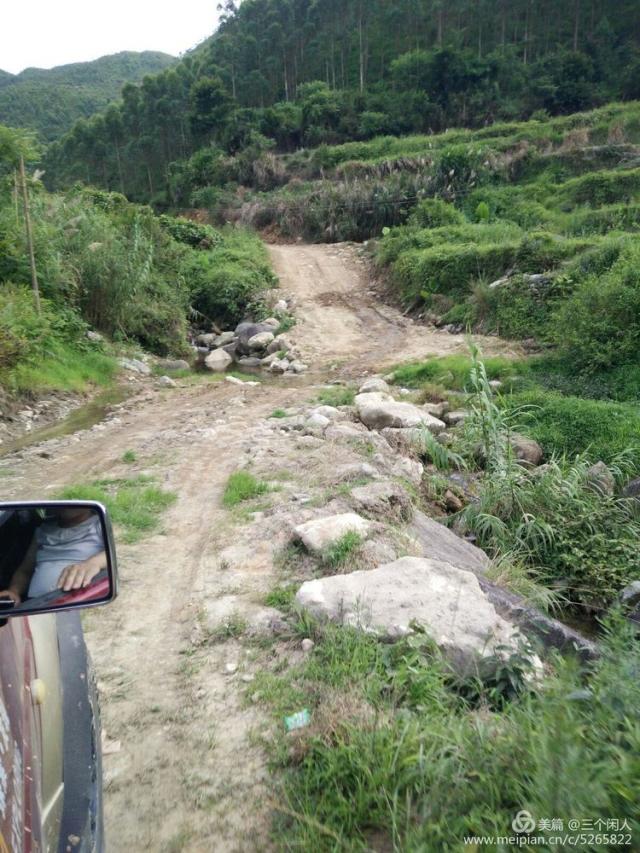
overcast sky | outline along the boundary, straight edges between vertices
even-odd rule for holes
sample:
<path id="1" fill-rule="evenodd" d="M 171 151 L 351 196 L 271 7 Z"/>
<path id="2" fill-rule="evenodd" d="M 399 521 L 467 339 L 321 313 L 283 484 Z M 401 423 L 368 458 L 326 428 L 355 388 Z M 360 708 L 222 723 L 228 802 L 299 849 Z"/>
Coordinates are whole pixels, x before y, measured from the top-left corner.
<path id="1" fill-rule="evenodd" d="M 148 50 L 162 51 L 176 56 L 194 46 L 212 33 L 216 26 L 218 0 L 101 0 L 22 0 L 22 2 L 3 2 L 0 14 L 0 69 L 16 74 L 27 67 L 49 68 L 68 63 L 92 60 L 101 56 L 125 50 L 137 51 Z"/>

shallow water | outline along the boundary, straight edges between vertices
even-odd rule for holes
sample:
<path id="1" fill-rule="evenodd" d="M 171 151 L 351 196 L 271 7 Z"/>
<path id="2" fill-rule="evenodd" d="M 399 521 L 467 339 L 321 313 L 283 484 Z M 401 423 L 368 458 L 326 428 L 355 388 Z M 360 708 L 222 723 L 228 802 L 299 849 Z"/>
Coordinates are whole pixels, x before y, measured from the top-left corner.
<path id="1" fill-rule="evenodd" d="M 8 442 L 0 446 L 0 458 L 39 443 L 58 438 L 86 429 L 102 421 L 112 406 L 121 402 L 131 395 L 132 389 L 121 386 L 116 386 L 102 391 L 88 402 L 73 410 L 68 416 L 63 419 L 26 433 L 18 438 Z"/>

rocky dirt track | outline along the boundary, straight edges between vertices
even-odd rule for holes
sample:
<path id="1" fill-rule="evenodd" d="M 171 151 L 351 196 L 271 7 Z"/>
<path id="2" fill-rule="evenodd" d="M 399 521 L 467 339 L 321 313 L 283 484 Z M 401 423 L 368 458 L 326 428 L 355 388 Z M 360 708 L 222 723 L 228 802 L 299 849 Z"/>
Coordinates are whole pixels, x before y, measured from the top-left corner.
<path id="1" fill-rule="evenodd" d="M 358 254 L 348 246 L 275 246 L 271 251 L 283 294 L 293 296 L 298 322 L 289 335 L 311 369 L 305 377 L 270 379 L 257 387 L 207 381 L 159 390 L 151 380 L 141 393 L 122 404 L 99 427 L 0 460 L 0 490 L 4 499 L 54 496 L 65 484 L 146 473 L 179 497 L 163 518 L 162 533 L 119 548 L 121 595 L 113 605 L 86 615 L 87 636 L 96 667 L 109 754 L 104 755 L 108 851 L 251 851 L 271 849 L 269 830 L 273 791 L 257 733 L 269 730 L 259 705 L 250 701 L 250 681 L 257 662 L 250 645 L 241 644 L 230 629 L 227 642 L 212 642 L 212 635 L 235 620 L 256 631 L 277 624 L 277 616 L 263 606 L 264 595 L 275 583 L 274 555 L 288 540 L 290 524 L 302 517 L 307 498 L 332 500 L 332 475 L 338 466 L 363 461 L 354 447 L 274 430 L 269 415 L 275 410 L 308 406 L 328 380 L 363 376 L 401 361 L 466 349 L 465 338 L 428 330 L 377 302 Z M 253 514 L 227 511 L 220 499 L 230 473 L 249 462 L 259 476 L 281 485 Z M 121 461 L 124 451 L 133 450 L 139 460 L 133 467 Z M 482 343 L 485 354 L 501 347 L 494 338 Z"/>

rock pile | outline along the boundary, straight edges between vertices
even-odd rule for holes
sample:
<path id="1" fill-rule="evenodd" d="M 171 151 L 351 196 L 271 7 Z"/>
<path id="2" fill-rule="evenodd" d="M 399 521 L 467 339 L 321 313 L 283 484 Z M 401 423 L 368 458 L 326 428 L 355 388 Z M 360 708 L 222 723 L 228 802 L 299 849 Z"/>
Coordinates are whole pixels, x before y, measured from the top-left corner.
<path id="1" fill-rule="evenodd" d="M 210 333 L 198 335 L 195 341 L 196 354 L 200 362 L 213 372 L 223 372 L 233 365 L 246 369 L 263 369 L 277 375 L 300 375 L 309 368 L 301 360 L 285 333 L 278 333 L 282 322 L 274 316 L 258 323 L 248 322 L 240 323 L 235 330 L 216 334 Z M 283 300 L 276 305 L 276 309 L 281 310 L 281 304 L 287 305 Z"/>

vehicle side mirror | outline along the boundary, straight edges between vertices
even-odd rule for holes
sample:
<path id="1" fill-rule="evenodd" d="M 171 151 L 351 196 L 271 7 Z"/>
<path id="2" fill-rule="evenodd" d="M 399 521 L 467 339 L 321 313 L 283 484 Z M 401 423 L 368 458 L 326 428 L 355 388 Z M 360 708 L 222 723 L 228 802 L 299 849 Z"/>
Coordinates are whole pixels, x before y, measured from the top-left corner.
<path id="1" fill-rule="evenodd" d="M 111 602 L 117 596 L 117 563 L 112 529 L 106 508 L 97 502 L 84 501 L 0 502 L 0 618 L 30 615 L 97 606 Z"/>

